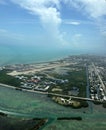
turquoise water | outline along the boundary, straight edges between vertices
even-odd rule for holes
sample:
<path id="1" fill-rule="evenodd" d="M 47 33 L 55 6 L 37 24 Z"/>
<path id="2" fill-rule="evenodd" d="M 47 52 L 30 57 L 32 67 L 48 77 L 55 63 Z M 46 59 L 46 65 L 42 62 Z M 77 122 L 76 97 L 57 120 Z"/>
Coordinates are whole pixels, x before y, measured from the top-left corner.
<path id="1" fill-rule="evenodd" d="M 54 102 L 49 98 L 45 95 L 20 91 L 15 90 L 10 88 L 6 88 L 2 86 L 0 86 L 0 110 L 6 111 L 14 113 L 13 115 L 11 114 L 9 114 L 16 117 L 23 118 L 49 118 L 50 122 L 46 123 L 49 124 L 43 129 L 46 130 L 54 129 L 57 130 L 86 130 L 105 130 L 106 128 L 106 109 L 101 106 L 103 105 L 96 106 L 95 104 L 93 107 L 93 112 L 89 111 L 89 108 L 79 109 L 73 109 L 69 107 L 65 107 L 58 104 Z M 60 121 L 55 119 L 59 117 L 82 117 L 82 121 L 73 120 L 65 121 L 67 120 Z"/>
<path id="2" fill-rule="evenodd" d="M 25 115 L 26 115 L 34 117 L 52 117 L 57 118 L 55 117 L 73 116 L 78 115 L 84 112 L 85 110 L 88 113 L 90 113 L 89 108 L 76 109 L 78 110 L 76 111 L 77 110 L 70 108 L 72 107 L 65 107 L 54 102 L 48 97 L 45 95 L 34 93 L 19 91 L 11 88 L 7 88 L 2 86 L 0 86 L 0 110 L 2 110 L 17 113 L 17 115 L 21 113 L 23 117 Z"/>
<path id="3" fill-rule="evenodd" d="M 19 63 L 17 64 L 30 63 L 43 62 L 47 61 L 51 61 L 66 57 L 69 55 L 87 54 L 89 54 L 90 52 L 91 51 L 83 50 L 78 50 L 74 49 L 74 50 L 70 48 L 69 49 L 61 48 L 61 45 L 60 48 L 55 48 L 55 49 L 51 47 L 47 48 L 43 46 L 42 48 L 38 46 L 34 46 L 26 45 L 28 46 L 19 45 L 1 44 L 0 42 L 0 66 L 6 65 L 8 64 L 12 64 Z M 105 55 L 106 55 L 106 54 L 102 54 Z"/>
<path id="4" fill-rule="evenodd" d="M 28 63 L 43 62 L 48 61 L 55 60 L 65 57 L 69 55 L 80 54 L 84 53 L 85 52 L 77 51 L 70 50 L 60 49 L 61 50 L 55 49 L 41 48 L 26 46 L 16 46 L 10 45 L 12 46 L 8 45 L 0 45 L 0 65 L 12 64 L 19 63 L 19 64 L 22 63 Z"/>

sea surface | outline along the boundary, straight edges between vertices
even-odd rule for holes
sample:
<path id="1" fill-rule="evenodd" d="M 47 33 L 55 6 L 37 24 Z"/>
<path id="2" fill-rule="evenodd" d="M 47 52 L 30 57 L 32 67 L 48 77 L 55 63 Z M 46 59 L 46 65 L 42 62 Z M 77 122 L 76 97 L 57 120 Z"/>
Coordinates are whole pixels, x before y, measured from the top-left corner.
<path id="1" fill-rule="evenodd" d="M 33 46 L 14 45 L 10 45 L 0 44 L 0 66 L 1 66 L 9 64 L 22 64 L 44 62 L 52 61 L 56 60 L 61 59 L 70 55 L 88 54 L 94 54 L 106 56 L 106 53 L 101 54 L 100 52 L 100 54 L 96 52 L 95 54 L 93 51 L 93 53 L 87 50 L 77 50 L 69 48 L 70 49 L 61 48 L 63 49 L 55 48 L 55 49 L 51 47 L 51 48 L 42 47 L 41 49 L 41 47 Z"/>
<path id="2" fill-rule="evenodd" d="M 93 106 L 93 110 L 91 111 L 88 106 L 88 108 L 77 109 L 73 109 L 69 107 L 65 107 L 58 104 L 54 102 L 48 97 L 45 95 L 41 95 L 41 94 L 25 92 L 16 90 L 11 88 L 7 88 L 3 86 L 0 86 L 0 112 L 4 112 L 4 111 L 12 116 L 14 116 L 21 119 L 24 118 L 47 118 L 50 120 L 47 125 L 48 126 L 45 126 L 44 130 L 67 130 L 105 130 L 106 128 L 106 109 L 102 107 L 102 105 L 97 106 L 95 105 Z M 81 117 L 82 119 L 81 121 L 75 120 L 55 120 L 59 117 Z"/>
<path id="3" fill-rule="evenodd" d="M 59 59 L 66 57 L 70 55 L 74 55 L 86 53 L 87 52 L 70 50 L 63 49 L 57 50 L 59 49 L 55 49 L 39 48 L 35 47 L 23 46 L 4 45 L 0 45 L 0 66 L 6 65 L 9 64 L 18 64 L 25 63 L 23 64 L 31 63 L 44 62 L 51 61 Z"/>
<path id="4" fill-rule="evenodd" d="M 77 111 L 74 109 L 69 108 L 71 107 L 65 107 L 56 103 L 50 98 L 46 95 L 39 94 L 35 93 L 26 92 L 17 90 L 10 88 L 5 87 L 1 85 L 0 86 L 0 110 L 3 110 L 7 112 L 10 112 L 10 114 L 24 117 L 24 116 L 45 118 L 46 117 L 52 117 L 52 118 L 68 116 L 80 116 L 78 115 L 83 114 L 83 111 L 86 111 L 87 113 L 91 113 L 89 107 L 87 108 L 77 109 Z"/>

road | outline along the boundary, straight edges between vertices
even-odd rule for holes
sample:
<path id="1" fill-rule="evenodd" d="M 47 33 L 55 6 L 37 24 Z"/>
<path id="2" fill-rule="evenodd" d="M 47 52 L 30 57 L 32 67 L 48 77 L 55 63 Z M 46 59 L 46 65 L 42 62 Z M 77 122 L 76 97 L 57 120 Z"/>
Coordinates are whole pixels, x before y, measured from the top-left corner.
<path id="1" fill-rule="evenodd" d="M 106 88 L 101 78 L 101 76 L 100 76 L 96 67 L 93 62 L 92 64 L 95 70 L 95 72 L 97 75 L 101 84 L 105 94 L 106 96 Z"/>
<path id="2" fill-rule="evenodd" d="M 89 80 L 88 76 L 89 78 L 88 73 L 88 66 L 86 64 L 86 72 L 87 82 L 86 93 L 86 97 L 89 98 L 90 97 L 89 84 Z"/>
<path id="3" fill-rule="evenodd" d="M 89 98 L 90 98 L 90 93 L 89 89 L 90 91 L 89 80 L 88 67 L 88 65 L 86 65 L 86 74 L 87 80 L 86 93 L 86 97 Z M 88 101 L 87 101 L 89 105 L 89 106 L 91 113 L 93 111 L 92 102 Z"/>
<path id="4" fill-rule="evenodd" d="M 24 89 L 21 90 L 24 91 L 35 93 L 46 95 L 49 95 L 62 97 L 66 98 L 66 97 L 74 99 L 77 99 L 91 101 L 95 101 L 93 99 L 89 98 L 79 97 L 66 95 L 59 94 L 53 93 L 44 92 L 32 90 Z M 16 89 L 16 87 L 4 84 L 1 84 L 0 82 L 0 85 L 6 87 L 14 89 Z M 18 90 L 17 89 L 17 91 L 18 91 Z"/>

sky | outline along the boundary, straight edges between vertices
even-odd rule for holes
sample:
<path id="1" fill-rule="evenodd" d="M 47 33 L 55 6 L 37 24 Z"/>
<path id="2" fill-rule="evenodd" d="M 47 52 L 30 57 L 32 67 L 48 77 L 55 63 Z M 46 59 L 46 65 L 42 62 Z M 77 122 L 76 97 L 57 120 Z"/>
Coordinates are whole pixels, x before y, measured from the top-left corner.
<path id="1" fill-rule="evenodd" d="M 0 0 L 0 46 L 6 45 L 7 46 L 21 46 L 34 47 L 39 49 L 54 50 L 84 50 L 88 52 L 96 52 L 105 53 L 106 51 L 106 0 Z"/>

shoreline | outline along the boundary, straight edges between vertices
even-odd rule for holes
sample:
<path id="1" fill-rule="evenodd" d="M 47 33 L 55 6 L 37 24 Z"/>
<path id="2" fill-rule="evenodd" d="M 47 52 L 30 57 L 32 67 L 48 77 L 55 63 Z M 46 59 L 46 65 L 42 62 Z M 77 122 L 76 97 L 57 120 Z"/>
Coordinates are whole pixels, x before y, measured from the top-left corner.
<path id="1" fill-rule="evenodd" d="M 62 60 L 68 57 L 71 55 L 67 54 L 68 55 L 60 56 L 56 58 L 54 57 L 54 58 L 51 58 L 47 60 L 46 58 L 45 60 L 37 60 L 36 59 L 31 61 L 29 60 L 27 62 L 22 62 L 22 63 L 19 61 L 19 62 L 12 62 L 12 63 L 3 63 L 4 64 L 0 63 L 0 67 L 7 66 L 7 65 L 20 65 L 20 64 L 26 65 L 26 64 L 29 65 L 32 64 L 33 65 L 33 64 L 44 64 L 44 63 L 51 63 L 51 62 L 55 62 L 60 60 Z M 74 56 L 75 54 L 73 54 L 71 56 Z M 9 61 L 6 61 L 6 62 L 9 62 Z M 78 54 L 79 56 L 80 54 Z M 77 54 L 76 54 L 77 55 Z"/>
<path id="2" fill-rule="evenodd" d="M 29 95 L 33 96 L 38 96 L 37 101 L 34 97 L 34 102 L 33 103 L 31 98 L 31 100 L 28 104 L 31 102 L 32 102 L 32 105 L 35 101 L 36 104 L 35 100 L 39 103 L 38 106 L 41 110 L 40 104 L 41 105 L 39 102 L 43 99 L 45 103 L 46 105 L 46 101 L 50 101 L 48 103 L 50 104 L 52 102 L 50 97 L 52 97 L 52 96 L 60 98 L 58 101 L 62 100 L 65 104 L 66 102 L 65 98 L 71 98 L 68 100 L 68 104 L 70 100 L 78 101 L 85 101 L 85 100 L 93 103 L 95 100 L 97 103 L 104 103 L 103 100 L 99 99 L 98 102 L 97 101 L 95 97 L 94 99 L 90 97 L 83 98 L 84 96 L 85 95 L 80 95 L 80 97 L 74 96 L 70 95 L 72 94 L 65 93 L 61 93 L 57 94 L 59 92 L 49 91 L 48 90 L 44 91 L 39 89 L 35 89 L 36 86 L 27 88 L 28 87 L 22 87 L 24 88 L 19 87 L 19 85 L 12 84 L 13 86 L 7 84 L 9 84 L 8 82 L 4 82 L 4 84 L 0 83 L 1 97 L 1 108 L 4 107 L 3 111 L 4 110 L 9 108 L 5 105 L 3 107 L 3 103 L 7 104 L 8 98 L 12 96 L 10 95 L 8 97 L 8 93 L 10 90 L 10 93 L 9 94 L 14 92 L 14 98 L 12 97 L 13 103 L 15 102 L 16 104 L 17 100 L 15 100 L 16 95 L 20 94 L 20 95 L 24 95 L 24 96 L 28 94 Z M 37 71 L 38 72 L 43 71 L 48 74 L 50 72 L 54 69 L 57 73 L 58 71 L 55 70 L 55 68 L 56 66 L 58 70 L 59 67 L 63 67 L 63 71 L 65 69 L 68 71 L 65 71 L 64 74 L 70 70 L 71 66 L 69 65 L 72 65 L 72 69 L 74 73 L 74 69 L 76 67 L 75 71 L 78 71 L 78 73 L 75 73 L 79 77 L 76 77 L 76 78 L 80 77 L 82 73 L 80 72 L 84 72 L 84 75 L 83 77 L 87 76 L 87 70 L 85 76 L 85 71 L 81 71 L 84 69 L 80 69 L 76 68 L 79 67 L 79 68 L 83 66 L 85 69 L 86 65 L 85 67 L 86 64 L 82 65 L 83 61 L 86 61 L 84 60 L 90 57 L 86 55 L 84 58 L 83 55 L 80 59 L 79 56 L 74 57 L 73 55 L 71 58 L 71 56 L 65 59 L 63 59 L 59 61 L 45 62 L 39 63 L 32 65 L 34 64 L 28 65 L 30 66 L 20 64 L 20 65 L 7 66 L 3 66 L 6 67 L 2 69 L 9 70 L 9 69 L 11 70 L 6 72 L 10 73 L 8 72 L 12 73 L 16 71 L 16 74 L 13 76 L 25 73 L 28 74 L 34 73 L 35 76 Z M 41 83 L 47 80 L 45 79 L 50 77 L 47 75 L 45 73 L 44 77 L 46 75 L 46 78 L 40 82 Z M 14 105 L 9 102 L 8 102 L 10 107 L 11 104 L 11 109 L 12 107 L 14 112 Z M 71 78 L 67 77 L 64 77 L 71 81 Z M 2 93 L 6 91 L 7 92 L 6 96 L 4 93 Z M 23 104 L 25 102 L 26 98 L 25 98 L 24 102 L 22 99 Z M 20 96 L 18 96 L 19 100 L 21 100 Z M 32 76 L 28 79 L 31 79 L 33 75 L 30 75 Z M 56 107 L 57 109 L 57 104 L 61 105 L 58 103 L 57 102 Z M 81 110 L 85 109 L 84 106 Z M 44 84 L 43 83 L 41 87 L 43 87 Z M 86 84 L 84 84 L 83 86 L 84 88 Z M 77 82 L 73 83 L 76 85 Z M 39 100 L 41 96 L 42 99 L 40 100 Z M 67 66 L 66 68 L 64 67 L 62 66 Z M 69 67 L 69 70 L 66 69 Z M 78 65 L 75 63 L 79 63 Z M 29 80 L 25 80 L 26 82 Z M 84 90 L 85 93 L 85 89 L 81 89 Z M 61 104 L 63 107 L 65 106 Z M 29 107 L 30 108 L 31 108 L 30 104 Z M 96 108 L 100 108 L 98 107 L 96 106 Z M 12 83 L 14 80 L 13 78 Z M 53 105 L 55 106 L 54 102 Z M 65 108 L 67 112 L 67 110 L 65 107 L 64 110 Z M 92 111 L 89 112 L 93 112 L 93 109 Z M 62 71 L 61 74 L 63 74 Z M 41 76 L 43 74 L 42 72 Z M 6 79 L 5 76 L 4 79 Z M 87 112 L 89 111 L 87 110 L 86 110 Z M 94 59 L 95 61 L 95 56 Z M 84 79 L 86 80 L 85 77 Z M 89 105 L 88 107 L 90 108 Z M 91 58 L 90 60 L 92 60 Z M 25 70 L 24 68 L 25 66 Z M 68 76 L 70 76 L 69 74 Z M 74 77 L 76 76 L 72 76 Z M 0 78 L 2 79 L 2 77 Z M 0 81 L 2 82 L 2 80 Z M 84 81 L 83 79 L 82 81 Z M 57 83 L 56 85 L 58 85 Z M 73 103 L 72 101 L 71 103 Z M 103 108 L 103 104 L 102 105 Z M 88 60 L 89 62 L 89 59 Z M 95 62 L 96 64 L 96 61 Z M 12 70 L 14 71 L 11 71 Z M 21 71 L 18 71 L 19 70 Z M 5 71 L 4 72 L 5 74 Z M 16 86 L 18 87 L 15 87 Z"/>
<path id="3" fill-rule="evenodd" d="M 95 101 L 95 100 L 88 98 L 79 97 L 73 96 L 64 95 L 60 94 L 52 93 L 45 92 L 32 90 L 25 89 L 17 90 L 17 87 L 4 84 L 1 84 L 0 82 L 0 86 L 2 86 L 3 88 L 3 86 L 8 88 L 13 89 L 17 91 L 21 91 L 26 92 L 34 93 L 46 95 L 50 95 L 64 97 L 69 97 L 70 99 L 70 97 L 74 99 L 86 100 L 91 101 Z"/>

